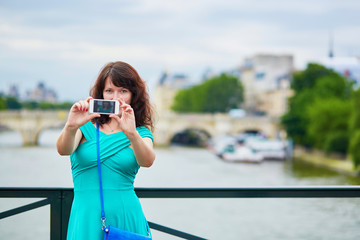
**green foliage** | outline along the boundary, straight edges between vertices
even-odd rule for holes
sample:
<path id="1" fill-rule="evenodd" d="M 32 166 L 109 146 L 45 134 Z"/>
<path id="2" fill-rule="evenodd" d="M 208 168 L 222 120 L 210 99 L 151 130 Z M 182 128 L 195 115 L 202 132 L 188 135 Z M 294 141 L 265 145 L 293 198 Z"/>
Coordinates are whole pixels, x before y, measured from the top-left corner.
<path id="1" fill-rule="evenodd" d="M 305 70 L 294 74 L 293 78 L 292 87 L 295 91 L 295 95 L 289 100 L 289 111 L 282 117 L 281 121 L 288 134 L 294 141 L 297 144 L 312 146 L 323 149 L 326 135 L 331 133 L 331 131 L 338 131 L 338 129 L 333 127 L 328 121 L 342 122 L 340 123 L 348 132 L 348 124 L 346 119 L 343 115 L 345 110 L 347 116 L 349 117 L 351 111 L 347 102 L 350 97 L 351 85 L 347 80 L 331 70 L 317 64 L 309 64 Z M 341 103 L 337 102 L 333 103 L 342 106 L 346 106 L 344 110 L 340 107 L 332 108 L 330 99 L 339 99 Z M 331 119 L 322 117 L 321 114 L 328 117 L 331 115 Z M 316 132 L 319 130 L 323 131 L 320 133 Z M 316 136 L 322 134 L 322 136 Z"/>
<path id="2" fill-rule="evenodd" d="M 73 103 L 69 102 L 62 102 L 64 103 L 60 103 L 56 105 L 56 109 L 66 110 L 70 110 L 71 106 L 72 108 Z"/>
<path id="3" fill-rule="evenodd" d="M 326 99 L 317 99 L 308 109 L 308 116 L 309 122 L 306 129 L 306 133 L 312 141 L 312 143 L 316 148 L 324 150 L 324 144 L 329 136 L 333 133 L 345 132 L 347 135 L 348 131 L 348 120 L 350 116 L 351 112 L 351 106 L 349 101 L 345 101 L 337 98 L 330 98 Z"/>
<path id="4" fill-rule="evenodd" d="M 19 102 L 17 98 L 13 97 L 7 97 L 6 100 L 6 108 L 12 110 L 18 110 L 22 108 L 22 106 L 20 102 Z"/>
<path id="5" fill-rule="evenodd" d="M 206 113 L 225 112 L 233 108 L 237 108 L 243 100 L 243 88 L 241 84 L 235 77 L 224 74 L 220 75 L 220 76 L 212 78 L 208 80 L 202 84 L 195 86 L 189 89 L 180 90 L 177 94 L 174 99 L 174 103 L 171 109 L 177 112 L 202 112 Z"/>
<path id="6" fill-rule="evenodd" d="M 350 129 L 351 131 L 360 130 L 360 88 L 354 92 L 352 96 L 352 117 L 351 115 L 349 126 L 350 124 Z"/>
<path id="7" fill-rule="evenodd" d="M 349 133 L 346 131 L 340 131 L 338 132 L 331 132 L 328 134 L 327 134 L 323 147 L 323 149 L 327 154 L 332 153 L 339 153 L 346 154 L 349 146 Z"/>
<path id="8" fill-rule="evenodd" d="M 332 75 L 325 76 L 317 79 L 315 84 L 312 90 L 315 92 L 318 97 L 324 98 L 335 97 L 341 99 L 345 99 L 349 97 L 348 94 L 348 87 L 344 78 L 339 75 Z"/>
<path id="9" fill-rule="evenodd" d="M 348 151 L 350 155 L 353 162 L 355 168 L 359 166 L 360 164 L 360 89 L 359 89 L 353 93 L 352 98 L 352 114 L 349 123 L 349 127 L 351 135 L 350 138 L 349 150 Z"/>
<path id="10" fill-rule="evenodd" d="M 313 63 L 309 63 L 305 71 L 296 72 L 293 76 L 293 80 L 291 86 L 296 92 L 299 92 L 307 88 L 312 88 L 315 84 L 317 79 L 318 79 L 325 76 L 338 76 L 338 74 L 332 70 L 325 67 L 321 65 Z"/>
<path id="11" fill-rule="evenodd" d="M 356 130 L 358 131 L 355 131 L 350 141 L 349 153 L 353 162 L 354 166 L 354 168 L 357 168 L 360 164 L 360 130 Z"/>
<path id="12" fill-rule="evenodd" d="M 192 103 L 191 98 L 192 94 L 192 90 L 190 88 L 189 90 L 183 89 L 185 90 L 180 90 L 176 95 L 174 99 L 174 103 L 172 107 L 172 109 L 178 112 L 193 112 L 195 107 L 190 103 Z"/>
<path id="13" fill-rule="evenodd" d="M 3 97 L 0 96 L 0 110 L 5 110 L 7 106 L 6 101 Z"/>
<path id="14" fill-rule="evenodd" d="M 46 102 L 28 101 L 20 102 L 17 98 L 13 97 L 7 97 L 5 98 L 0 96 L 0 110 L 7 110 L 5 109 L 12 110 L 17 110 L 21 109 L 34 110 L 38 109 L 43 110 L 69 110 L 73 104 L 73 103 L 69 102 L 55 103 Z"/>
<path id="15" fill-rule="evenodd" d="M 311 106 L 314 101 L 316 97 L 316 93 L 309 89 L 305 89 L 297 94 L 292 98 L 291 98 L 289 103 L 290 105 L 290 111 L 282 117 L 281 121 L 285 128 L 289 136 L 293 139 L 295 143 L 305 145 L 311 145 L 311 139 L 307 136 L 306 132 L 306 128 L 309 123 L 308 114 L 307 114 L 309 106 Z"/>
<path id="16" fill-rule="evenodd" d="M 23 108 L 30 110 L 32 110 L 37 109 L 39 105 L 38 102 L 34 101 L 26 101 L 22 103 Z"/>
<path id="17" fill-rule="evenodd" d="M 43 110 L 52 110 L 56 109 L 55 104 L 47 102 L 40 102 L 39 104 L 39 108 Z"/>
<path id="18" fill-rule="evenodd" d="M 38 109 L 45 110 L 69 110 L 71 108 L 72 104 L 73 103 L 67 102 L 59 103 L 41 102 L 39 103 L 38 104 Z"/>

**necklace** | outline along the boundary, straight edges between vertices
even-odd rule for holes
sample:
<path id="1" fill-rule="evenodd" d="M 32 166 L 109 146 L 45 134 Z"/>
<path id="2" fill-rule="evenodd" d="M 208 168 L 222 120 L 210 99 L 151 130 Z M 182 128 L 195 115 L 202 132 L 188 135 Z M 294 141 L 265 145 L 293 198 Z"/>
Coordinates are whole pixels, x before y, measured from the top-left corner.
<path id="1" fill-rule="evenodd" d="M 111 129 L 110 124 L 106 125 L 110 128 L 111 132 L 113 132 L 119 128 L 113 129 L 112 128 Z"/>

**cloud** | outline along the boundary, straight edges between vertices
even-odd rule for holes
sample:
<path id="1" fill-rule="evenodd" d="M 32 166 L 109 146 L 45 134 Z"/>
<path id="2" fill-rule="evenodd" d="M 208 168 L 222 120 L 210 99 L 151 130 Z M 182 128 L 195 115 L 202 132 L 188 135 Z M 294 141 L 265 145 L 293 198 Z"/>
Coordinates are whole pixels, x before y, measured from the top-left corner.
<path id="1" fill-rule="evenodd" d="M 283 0 L 265 1 L 256 0 L 252 1 L 224 0 L 226 1 L 184 0 L 165 1 L 161 0 L 147 1 L 143 0 L 121 1 L 61 1 L 54 3 L 39 1 L 1 1 L 0 6 L 0 61 L 0 80 L 23 81 L 15 79 L 26 79 L 36 81 L 41 78 L 57 84 L 61 81 L 82 85 L 95 77 L 100 68 L 108 61 L 123 60 L 135 65 L 140 70 L 144 78 L 155 80 L 163 69 L 198 76 L 208 67 L 218 71 L 238 66 L 247 57 L 261 53 L 284 54 L 293 54 L 297 68 L 303 66 L 307 61 L 328 55 L 329 32 L 333 31 L 335 46 L 335 54 L 342 55 L 360 54 L 359 40 L 360 36 L 358 13 L 360 9 L 358 1 L 321 0 L 317 1 L 287 1 Z M 20 65 L 23 71 L 17 70 Z"/>

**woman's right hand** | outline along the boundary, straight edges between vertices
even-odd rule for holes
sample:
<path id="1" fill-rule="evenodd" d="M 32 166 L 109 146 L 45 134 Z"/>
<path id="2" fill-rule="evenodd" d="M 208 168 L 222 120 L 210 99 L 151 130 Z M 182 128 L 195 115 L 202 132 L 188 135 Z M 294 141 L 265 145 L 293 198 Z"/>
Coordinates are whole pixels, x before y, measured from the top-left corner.
<path id="1" fill-rule="evenodd" d="M 88 113 L 89 105 L 89 101 L 94 98 L 90 97 L 89 97 L 85 100 L 82 100 L 78 102 L 77 102 L 71 107 L 66 125 L 70 128 L 75 129 L 77 129 L 83 125 L 87 122 L 93 119 L 93 118 L 100 117 L 100 114 L 94 113 L 90 114 Z"/>

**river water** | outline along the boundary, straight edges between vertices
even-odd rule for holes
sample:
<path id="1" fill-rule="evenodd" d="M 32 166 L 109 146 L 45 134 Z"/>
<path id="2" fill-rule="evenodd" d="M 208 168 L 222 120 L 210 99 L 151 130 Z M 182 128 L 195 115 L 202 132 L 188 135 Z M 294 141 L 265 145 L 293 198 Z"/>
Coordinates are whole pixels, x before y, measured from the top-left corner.
<path id="1" fill-rule="evenodd" d="M 360 199 L 342 199 L 140 199 L 145 213 L 148 220 L 160 224 L 209 239 L 268 239 L 272 240 L 287 239 L 331 240 L 360 239 Z M 157 159 L 150 169 L 140 169 L 135 182 L 135 187 L 240 187 L 263 186 L 299 186 L 322 185 L 359 185 L 360 179 L 309 165 L 296 161 L 266 161 L 260 164 L 249 164 L 243 163 L 233 164 L 223 162 L 207 150 L 198 148 L 169 147 L 156 149 Z M 21 135 L 13 131 L 0 133 L 0 186 L 13 187 L 73 187 L 72 183 L 69 157 L 61 157 L 56 153 L 55 142 L 60 130 L 46 130 L 40 137 L 40 147 L 21 147 Z M 38 209 L 4 219 L 0 221 L 0 239 L 49 239 L 49 205 Z M 0 212 L 32 202 L 39 199 L 0 199 Z M 154 239 L 180 239 L 152 230 Z"/>

